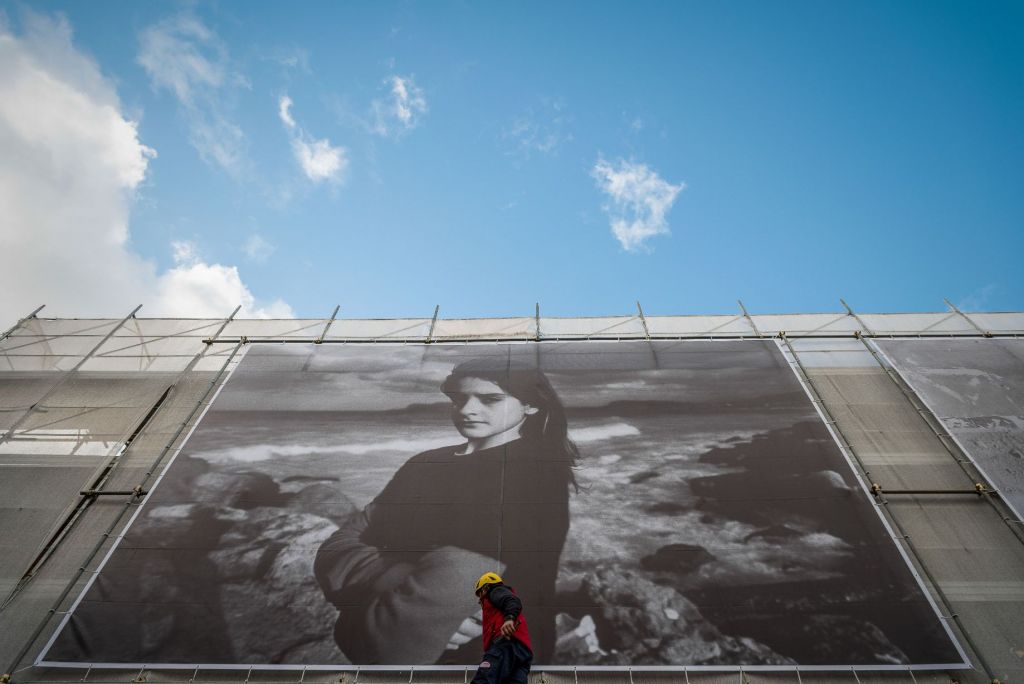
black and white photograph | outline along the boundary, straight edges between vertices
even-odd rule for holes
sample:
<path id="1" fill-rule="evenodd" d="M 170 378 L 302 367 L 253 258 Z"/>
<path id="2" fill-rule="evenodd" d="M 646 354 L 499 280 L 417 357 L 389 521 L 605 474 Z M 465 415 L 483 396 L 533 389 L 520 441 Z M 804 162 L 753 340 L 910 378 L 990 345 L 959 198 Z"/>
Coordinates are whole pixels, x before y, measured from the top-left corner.
<path id="1" fill-rule="evenodd" d="M 876 344 L 977 466 L 1019 518 L 1024 517 L 1024 341 L 1017 339 L 923 340 L 875 340 Z"/>
<path id="2" fill-rule="evenodd" d="M 964 656 L 785 356 L 772 340 L 426 344 L 252 344 L 40 657 L 40 664 L 367 666 L 475 666 L 481 651 L 481 622 L 473 585 L 484 572 L 495 572 L 522 597 L 537 665 L 663 667 L 949 668 L 964 665 Z"/>

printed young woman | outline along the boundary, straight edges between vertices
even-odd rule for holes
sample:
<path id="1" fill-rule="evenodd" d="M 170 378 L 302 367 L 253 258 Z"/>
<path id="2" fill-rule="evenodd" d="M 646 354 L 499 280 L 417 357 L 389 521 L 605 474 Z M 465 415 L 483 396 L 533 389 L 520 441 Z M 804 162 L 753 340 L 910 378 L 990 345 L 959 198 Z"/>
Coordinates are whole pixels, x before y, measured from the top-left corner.
<path id="1" fill-rule="evenodd" d="M 475 641 L 470 618 L 479 610 L 463 589 L 483 572 L 497 567 L 514 580 L 517 592 L 531 605 L 531 624 L 536 662 L 551 662 L 555 639 L 553 599 L 559 558 L 569 526 L 568 501 L 577 449 L 568 438 L 565 412 L 547 377 L 537 369 L 509 365 L 507 358 L 474 360 L 457 366 L 440 387 L 451 401 L 452 422 L 466 442 L 418 454 L 405 463 L 376 498 L 321 546 L 314 566 L 325 596 L 340 610 L 334 634 L 339 647 L 354 664 L 416 664 L 473 662 L 481 646 Z"/>

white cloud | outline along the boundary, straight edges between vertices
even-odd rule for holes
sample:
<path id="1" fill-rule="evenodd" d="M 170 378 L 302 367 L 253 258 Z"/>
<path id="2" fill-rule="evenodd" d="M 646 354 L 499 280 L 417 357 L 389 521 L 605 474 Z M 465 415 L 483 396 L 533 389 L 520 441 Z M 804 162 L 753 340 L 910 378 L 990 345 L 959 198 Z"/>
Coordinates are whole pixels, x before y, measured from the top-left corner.
<path id="1" fill-rule="evenodd" d="M 199 258 L 198 251 L 195 243 L 188 241 L 171 241 L 172 257 L 176 265 L 192 265 L 199 262 Z"/>
<path id="2" fill-rule="evenodd" d="M 253 234 L 248 238 L 243 246 L 243 251 L 249 260 L 258 263 L 265 263 L 276 249 L 275 246 L 270 243 L 258 234 Z"/>
<path id="3" fill-rule="evenodd" d="M 172 242 L 175 266 L 160 276 L 151 309 L 165 316 L 184 317 L 220 316 L 241 304 L 240 316 L 248 318 L 288 318 L 294 315 L 288 304 L 278 299 L 268 304 L 260 304 L 241 280 L 237 267 L 206 263 L 200 259 L 196 246 L 190 242 Z"/>
<path id="4" fill-rule="evenodd" d="M 394 75 L 392 79 L 392 92 L 394 97 L 395 113 L 401 123 L 408 128 L 414 125 L 414 114 L 426 112 L 426 102 L 421 90 L 412 83 L 411 78 L 405 79 Z"/>
<path id="5" fill-rule="evenodd" d="M 294 153 L 307 177 L 314 182 L 343 180 L 344 174 L 347 169 L 348 163 L 344 148 L 332 146 L 329 140 L 323 139 L 310 142 L 297 138 L 292 141 Z"/>
<path id="6" fill-rule="evenodd" d="M 203 264 L 190 244 L 175 245 L 176 267 L 161 275 L 154 264 L 129 249 L 131 205 L 156 153 L 140 141 L 137 124 L 124 116 L 115 90 L 90 58 L 75 50 L 68 22 L 27 13 L 21 36 L 0 22 L 0 183 L 0 267 L 5 285 L 0 289 L 0 318 L 12 322 L 40 304 L 47 304 L 46 313 L 61 315 L 124 315 L 139 303 L 145 304 L 144 314 L 225 315 L 242 302 L 244 316 L 269 315 L 286 311 L 286 304 L 259 305 L 232 267 Z M 189 285 L 187 292 L 177 290 L 178 283 Z"/>
<path id="7" fill-rule="evenodd" d="M 246 139 L 241 129 L 229 119 L 227 99 L 234 90 L 250 86 L 245 78 L 232 70 L 227 50 L 216 34 L 194 16 L 182 14 L 164 20 L 143 30 L 140 36 L 139 64 L 145 69 L 154 88 L 168 90 L 176 97 L 189 128 L 190 141 L 205 161 L 220 166 L 237 177 L 246 169 Z"/>
<path id="8" fill-rule="evenodd" d="M 612 232 L 626 251 L 634 251 L 645 246 L 645 242 L 653 236 L 670 232 L 666 216 L 671 209 L 678 194 L 686 187 L 684 183 L 674 185 L 667 182 L 646 165 L 622 160 L 615 165 L 599 158 L 591 172 L 598 186 L 611 201 L 603 207 L 610 217 Z"/>
<path id="9" fill-rule="evenodd" d="M 344 182 L 349 164 L 347 150 L 343 147 L 332 145 L 329 139 L 313 139 L 297 124 L 291 113 L 292 99 L 285 94 L 279 100 L 278 115 L 285 127 L 290 133 L 293 153 L 305 175 L 313 182 L 329 181 L 333 183 Z"/>
<path id="10" fill-rule="evenodd" d="M 371 129 L 374 133 L 386 137 L 398 137 L 417 126 L 421 116 L 429 110 L 423 90 L 415 84 L 413 76 L 392 75 L 383 82 L 389 90 L 389 97 L 385 99 L 375 99 L 371 105 L 372 122 Z"/>
<path id="11" fill-rule="evenodd" d="M 279 103 L 279 117 L 288 129 L 294 129 L 296 125 L 295 121 L 292 117 L 290 111 L 293 101 L 286 95 L 280 98 Z"/>

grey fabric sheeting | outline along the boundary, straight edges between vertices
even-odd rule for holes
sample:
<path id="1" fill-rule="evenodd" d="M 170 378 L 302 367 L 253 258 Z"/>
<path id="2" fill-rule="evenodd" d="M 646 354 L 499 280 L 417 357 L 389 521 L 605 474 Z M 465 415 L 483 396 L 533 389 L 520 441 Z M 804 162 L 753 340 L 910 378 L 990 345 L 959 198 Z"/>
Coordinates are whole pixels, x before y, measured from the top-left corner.
<path id="1" fill-rule="evenodd" d="M 26 391 L 26 382 L 8 372 L 0 375 L 0 393 L 6 404 L 16 403 L 25 417 L 15 435 L 0 444 L 0 545 L 4 550 L 0 576 L 1 600 L 6 597 L 61 519 L 78 501 L 80 491 L 116 451 L 166 386 L 168 379 L 160 374 L 122 375 L 77 373 L 75 377 L 67 379 L 38 406 L 28 410 L 42 395 L 38 390 L 53 383 L 39 382 Z"/>
<path id="2" fill-rule="evenodd" d="M 971 339 L 967 340 L 881 340 L 876 343 L 998 491 L 1016 513 L 1018 520 L 1024 518 L 1024 340 L 1000 339 Z"/>
<path id="3" fill-rule="evenodd" d="M 172 373 L 79 373 L 79 377 L 66 381 L 21 427 L 15 439 L 0 446 L 0 500 L 6 504 L 0 511 L 0 539 L 11 555 L 3 564 L 3 600 L 54 529 L 80 499 L 79 493 L 119 448 L 177 375 Z M 122 526 L 128 519 L 124 496 L 99 497 L 78 520 L 34 578 L 0 614 L 0 668 L 8 664 L 77 573 L 110 524 L 121 515 Z M 105 490 L 125 490 L 138 485 L 215 378 L 214 372 L 187 373 L 154 416 L 145 430 L 110 473 Z M 76 583 L 79 587 L 69 593 L 65 608 L 78 594 L 91 574 L 86 572 Z M 0 397 L 6 397 L 7 380 L 17 380 L 17 373 L 0 375 Z M 28 475 L 8 478 L 4 464 L 25 470 Z M 48 636 L 46 631 L 25 659 L 29 661 Z M 30 454 L 3 454 L 4 449 L 23 449 L 31 446 Z M 93 569 L 105 554 L 100 552 L 88 567 Z"/>
<path id="4" fill-rule="evenodd" d="M 985 659 L 1003 681 L 1018 681 L 1024 677 L 1024 658 L 1021 653 L 1024 636 L 1024 548 L 1005 525 L 999 524 L 991 507 L 975 497 L 961 498 L 924 496 L 909 500 L 894 500 L 889 503 L 889 510 L 901 521 L 924 562 L 951 601 L 953 609 L 983 652 Z"/>
<path id="5" fill-rule="evenodd" d="M 995 509 L 974 495 L 890 496 L 886 509 L 903 526 L 924 564 L 935 577 L 987 662 L 1005 679 L 1012 681 L 1024 676 L 1024 656 L 1020 653 L 1024 626 L 1021 609 L 1024 595 L 1024 546 L 1001 520 Z M 974 485 L 885 371 L 875 363 L 875 368 L 815 368 L 808 371 L 830 413 L 870 472 L 869 479 L 887 489 L 956 489 L 969 492 Z M 969 680 L 978 681 L 978 673 L 965 673 Z M 864 347 L 864 356 L 872 357 Z"/>
<path id="6" fill-rule="evenodd" d="M 0 462 L 0 551 L 0 603 L 10 594 L 39 550 L 42 542 L 74 500 L 74 496 L 98 465 L 74 466 L 67 464 L 36 465 L 31 463 Z"/>

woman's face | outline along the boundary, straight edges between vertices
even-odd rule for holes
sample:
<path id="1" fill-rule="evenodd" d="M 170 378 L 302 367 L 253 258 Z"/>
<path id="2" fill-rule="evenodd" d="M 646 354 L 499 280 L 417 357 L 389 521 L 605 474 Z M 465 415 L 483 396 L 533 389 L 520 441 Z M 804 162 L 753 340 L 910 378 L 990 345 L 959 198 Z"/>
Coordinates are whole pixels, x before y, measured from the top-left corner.
<path id="1" fill-rule="evenodd" d="M 507 393 L 496 383 L 481 378 L 469 377 L 461 377 L 454 381 L 446 393 L 452 401 L 452 419 L 455 426 L 462 436 L 470 440 L 483 440 L 519 427 L 525 420 L 527 416 L 536 413 L 537 409 Z"/>

